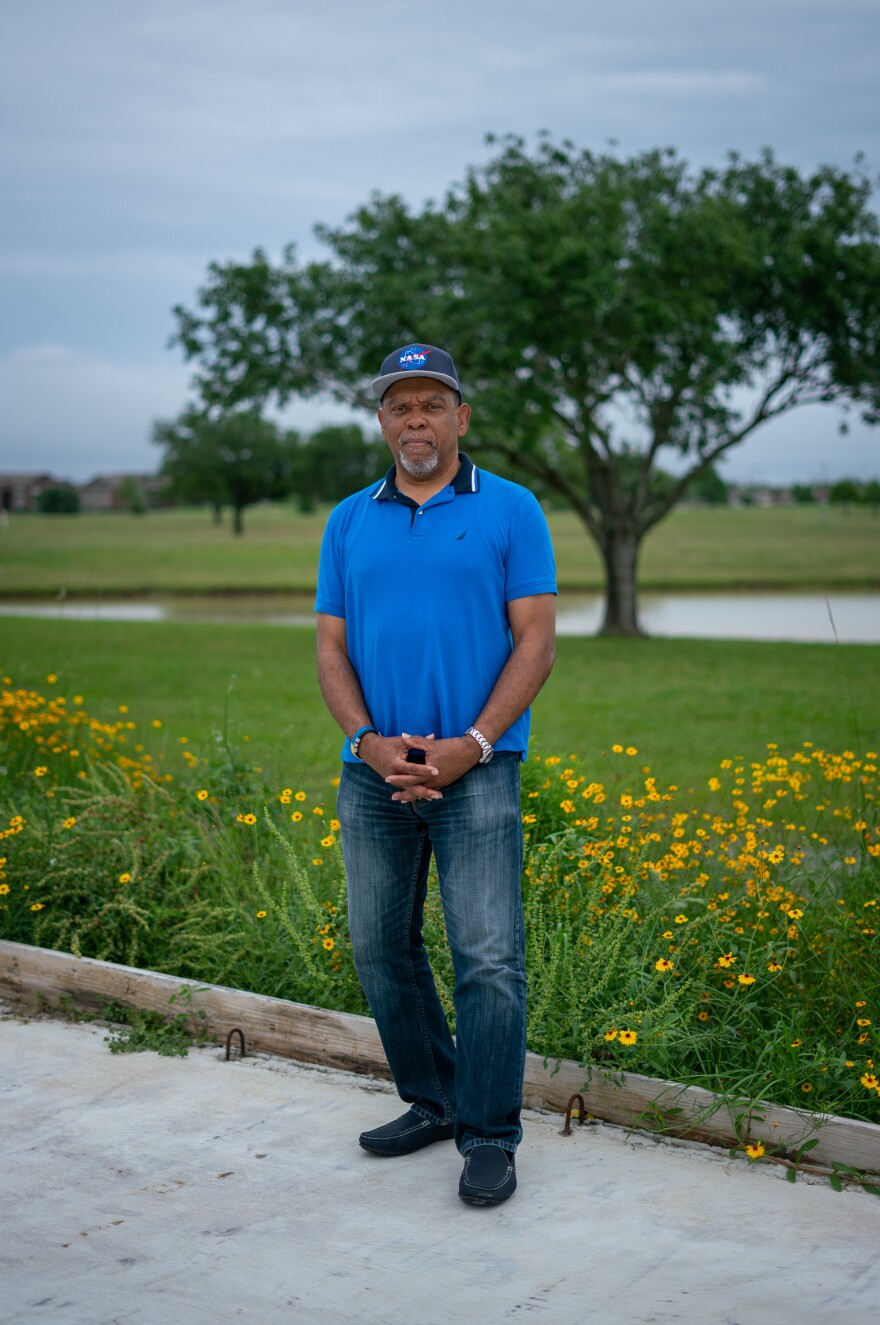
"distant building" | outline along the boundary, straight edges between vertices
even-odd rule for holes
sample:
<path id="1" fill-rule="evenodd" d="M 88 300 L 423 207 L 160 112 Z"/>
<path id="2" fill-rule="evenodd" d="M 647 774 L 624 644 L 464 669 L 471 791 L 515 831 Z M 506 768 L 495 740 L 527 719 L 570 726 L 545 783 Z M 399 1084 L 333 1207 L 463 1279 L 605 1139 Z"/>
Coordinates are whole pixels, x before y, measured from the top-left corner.
<path id="1" fill-rule="evenodd" d="M 794 500 L 790 487 L 775 488 L 750 485 L 730 487 L 730 504 L 734 506 L 752 506 L 765 508 L 791 506 Z"/>
<path id="2" fill-rule="evenodd" d="M 0 474 L 0 510 L 9 513 L 32 511 L 38 510 L 40 495 L 49 488 L 70 486 L 66 480 L 60 480 L 48 474 L 37 474 L 16 473 L 12 474 Z"/>
<path id="3" fill-rule="evenodd" d="M 89 483 L 77 486 L 82 510 L 92 512 L 130 509 L 130 494 L 133 485 L 141 491 L 147 506 L 153 507 L 163 505 L 163 495 L 166 484 L 164 479 L 155 474 L 135 474 L 115 473 L 95 476 Z"/>
<path id="4" fill-rule="evenodd" d="M 120 473 L 99 475 L 86 484 L 76 484 L 49 474 L 8 473 L 0 475 L 0 510 L 9 513 L 39 511 L 41 494 L 51 488 L 66 488 L 75 490 L 80 498 L 80 510 L 92 512 L 130 509 L 132 491 L 140 491 L 147 507 L 156 507 L 169 504 L 165 496 L 166 480 L 157 474 L 128 474 Z"/>

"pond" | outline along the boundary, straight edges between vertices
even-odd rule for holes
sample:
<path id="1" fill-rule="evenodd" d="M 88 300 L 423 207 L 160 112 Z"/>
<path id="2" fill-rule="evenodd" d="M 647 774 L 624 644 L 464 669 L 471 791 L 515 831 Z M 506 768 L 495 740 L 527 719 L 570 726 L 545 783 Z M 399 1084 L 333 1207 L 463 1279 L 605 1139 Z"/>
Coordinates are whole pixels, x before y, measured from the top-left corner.
<path id="1" fill-rule="evenodd" d="M 835 643 L 835 636 L 840 643 L 880 643 L 880 594 L 831 592 L 826 595 L 783 593 L 644 593 L 640 599 L 640 618 L 645 631 L 652 636 Z M 134 600 L 109 599 L 0 603 L 0 617 L 24 617 L 68 620 L 245 622 L 306 627 L 314 623 L 310 597 L 303 595 L 217 595 L 200 597 L 186 595 Z M 602 596 L 563 593 L 558 600 L 558 634 L 570 636 L 590 636 L 597 632 L 601 620 Z"/>

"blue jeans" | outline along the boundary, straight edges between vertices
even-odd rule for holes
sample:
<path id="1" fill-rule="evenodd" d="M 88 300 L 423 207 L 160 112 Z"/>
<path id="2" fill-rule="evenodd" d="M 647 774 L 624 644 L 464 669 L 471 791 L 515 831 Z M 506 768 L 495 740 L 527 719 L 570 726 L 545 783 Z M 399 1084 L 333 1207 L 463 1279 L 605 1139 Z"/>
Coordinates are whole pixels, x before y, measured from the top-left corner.
<path id="1" fill-rule="evenodd" d="M 337 808 L 348 883 L 350 929 L 357 973 L 373 1012 L 398 1092 L 422 1118 L 455 1123 L 455 1142 L 463 1155 L 478 1144 L 492 1143 L 514 1152 L 522 1136 L 520 1122 L 526 1031 L 526 989 L 521 891 L 522 839 L 518 754 L 500 751 L 486 766 L 478 766 L 444 789 L 440 800 L 403 804 L 391 800 L 392 788 L 366 764 L 343 764 Z M 422 922 L 431 852 L 436 860 L 442 905 L 455 976 L 456 1040 L 452 1036 L 440 1003 L 422 937 Z"/>

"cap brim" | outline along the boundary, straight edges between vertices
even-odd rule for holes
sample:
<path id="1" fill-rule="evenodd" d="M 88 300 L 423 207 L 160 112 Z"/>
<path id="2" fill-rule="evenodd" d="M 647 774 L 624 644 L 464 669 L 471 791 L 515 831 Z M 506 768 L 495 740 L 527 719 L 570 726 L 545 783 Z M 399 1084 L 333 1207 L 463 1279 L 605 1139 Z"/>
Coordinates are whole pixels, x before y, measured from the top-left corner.
<path id="1" fill-rule="evenodd" d="M 412 369 L 403 371 L 384 375 L 372 380 L 370 386 L 374 393 L 380 400 L 391 385 L 398 381 L 407 379 L 428 378 L 439 380 L 461 396 L 461 389 L 459 384 L 451 375 L 419 369 Z"/>

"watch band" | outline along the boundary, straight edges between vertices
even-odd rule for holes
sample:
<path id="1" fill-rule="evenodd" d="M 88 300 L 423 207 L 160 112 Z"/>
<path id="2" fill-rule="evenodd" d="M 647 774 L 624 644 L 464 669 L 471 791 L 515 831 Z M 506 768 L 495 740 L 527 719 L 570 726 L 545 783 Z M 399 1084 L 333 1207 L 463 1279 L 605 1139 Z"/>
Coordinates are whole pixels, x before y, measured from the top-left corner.
<path id="1" fill-rule="evenodd" d="M 367 724 L 357 730 L 350 739 L 350 749 L 352 754 L 359 759 L 359 748 L 361 741 L 365 735 L 372 732 L 378 734 L 378 730 L 374 726 Z"/>
<path id="2" fill-rule="evenodd" d="M 480 747 L 482 752 L 479 760 L 479 764 L 483 765 L 489 762 L 495 753 L 494 748 L 483 734 L 473 726 L 469 728 L 465 734 L 473 738 Z"/>

